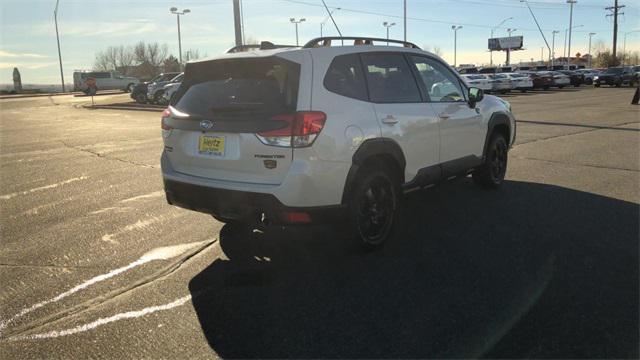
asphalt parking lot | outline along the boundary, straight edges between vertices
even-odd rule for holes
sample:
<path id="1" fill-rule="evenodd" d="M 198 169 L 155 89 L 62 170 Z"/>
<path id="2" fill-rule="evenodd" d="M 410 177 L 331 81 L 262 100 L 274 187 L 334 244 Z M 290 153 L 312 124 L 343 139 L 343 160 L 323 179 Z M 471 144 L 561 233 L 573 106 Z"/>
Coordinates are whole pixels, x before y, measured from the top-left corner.
<path id="1" fill-rule="evenodd" d="M 90 99 L 65 96 L 0 100 L 0 358 L 46 358 L 341 357 L 638 358 L 639 327 L 640 107 L 630 106 L 633 88 L 584 88 L 506 95 L 518 120 L 516 145 L 510 153 L 507 181 L 500 191 L 481 191 L 467 178 L 407 195 L 400 236 L 376 253 L 365 254 L 349 249 L 340 233 L 326 227 L 271 229 L 264 232 L 230 228 L 205 215 L 172 207 L 165 203 L 159 166 L 162 145 L 158 112 L 82 108 Z M 95 97 L 98 104 L 128 101 L 126 94 Z M 230 260 L 221 249 L 221 241 L 227 251 L 235 248 L 238 257 Z"/>

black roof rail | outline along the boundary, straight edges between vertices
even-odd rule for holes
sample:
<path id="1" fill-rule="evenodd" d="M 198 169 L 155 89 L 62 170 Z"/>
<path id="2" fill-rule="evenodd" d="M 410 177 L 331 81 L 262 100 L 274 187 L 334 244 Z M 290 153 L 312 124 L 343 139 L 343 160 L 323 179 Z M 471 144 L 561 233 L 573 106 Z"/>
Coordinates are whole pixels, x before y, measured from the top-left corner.
<path id="1" fill-rule="evenodd" d="M 302 48 L 312 48 L 326 46 L 330 46 L 332 40 L 337 40 L 341 41 L 344 46 L 344 40 L 353 40 L 354 42 L 358 41 L 362 41 L 362 45 L 374 45 L 374 42 L 378 42 L 388 44 L 388 43 L 401 44 L 405 47 L 411 48 L 420 49 L 417 45 L 413 44 L 413 43 L 400 40 L 378 38 L 366 37 L 358 37 L 347 36 L 343 37 L 321 37 L 315 38 L 307 42 Z"/>

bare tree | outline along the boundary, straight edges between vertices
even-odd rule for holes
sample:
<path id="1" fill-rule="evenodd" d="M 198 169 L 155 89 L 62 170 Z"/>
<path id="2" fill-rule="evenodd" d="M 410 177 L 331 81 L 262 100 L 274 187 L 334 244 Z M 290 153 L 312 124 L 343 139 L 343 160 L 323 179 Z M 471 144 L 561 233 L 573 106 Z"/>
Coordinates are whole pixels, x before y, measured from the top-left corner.
<path id="1" fill-rule="evenodd" d="M 117 49 L 116 55 L 117 65 L 116 69 L 120 69 L 127 76 L 130 68 L 134 65 L 135 61 L 135 55 L 132 47 L 125 47 L 121 45 Z"/>
<path id="2" fill-rule="evenodd" d="M 141 78 L 146 79 L 153 77 L 165 67 L 165 61 L 168 57 L 168 48 L 166 44 L 152 43 L 147 43 L 141 41 L 131 47 L 119 46 L 111 46 L 97 53 L 94 65 L 96 70 L 101 70 L 105 71 L 116 70 L 121 72 L 126 75 L 134 75 Z M 195 55 L 199 56 L 199 52 Z"/>
<path id="3" fill-rule="evenodd" d="M 168 53 L 168 46 L 165 44 L 151 43 L 147 44 L 146 51 L 146 61 L 155 67 L 159 67 L 164 61 L 167 57 Z"/>
<path id="4" fill-rule="evenodd" d="M 200 59 L 207 56 L 206 53 L 202 54 L 201 55 L 198 49 L 188 49 L 184 54 L 183 58 L 185 62 L 187 62 Z"/>

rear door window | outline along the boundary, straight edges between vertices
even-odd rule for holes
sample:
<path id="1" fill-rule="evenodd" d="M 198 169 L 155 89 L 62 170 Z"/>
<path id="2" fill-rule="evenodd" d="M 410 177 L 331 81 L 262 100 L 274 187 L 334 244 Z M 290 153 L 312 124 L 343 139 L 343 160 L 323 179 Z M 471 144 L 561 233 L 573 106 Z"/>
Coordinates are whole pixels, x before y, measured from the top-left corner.
<path id="1" fill-rule="evenodd" d="M 205 118 L 246 119 L 256 120 L 277 114 L 295 112 L 297 107 L 298 86 L 300 74 L 300 65 L 296 63 L 275 56 L 263 58 L 247 58 L 212 60 L 187 64 L 183 81 L 172 103 L 175 108 L 192 116 Z"/>
<path id="2" fill-rule="evenodd" d="M 324 79 L 324 85 L 326 89 L 340 95 L 361 100 L 368 100 L 366 85 L 362 69 L 359 58 L 357 54 L 349 54 L 335 57 L 328 69 Z"/>
<path id="3" fill-rule="evenodd" d="M 366 53 L 361 55 L 368 86 L 370 101 L 378 103 L 413 103 L 422 101 L 419 89 L 407 62 L 402 54 L 386 54 Z"/>

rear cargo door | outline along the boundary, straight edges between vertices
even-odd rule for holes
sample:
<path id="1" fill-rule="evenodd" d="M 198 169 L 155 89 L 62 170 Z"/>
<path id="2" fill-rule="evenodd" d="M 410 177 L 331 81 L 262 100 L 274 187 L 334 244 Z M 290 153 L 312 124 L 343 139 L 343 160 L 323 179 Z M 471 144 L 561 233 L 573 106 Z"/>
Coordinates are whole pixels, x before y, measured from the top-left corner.
<path id="1" fill-rule="evenodd" d="M 263 184 L 280 184 L 289 169 L 292 159 L 292 148 L 285 146 L 266 145 L 257 137 L 258 133 L 285 128 L 288 124 L 280 119 L 296 112 L 301 64 L 276 56 L 263 57 L 220 59 L 187 64 L 182 85 L 176 93 L 170 107 L 171 114 L 162 120 L 171 129 L 165 139 L 165 151 L 174 170 L 189 175 L 217 180 Z"/>

